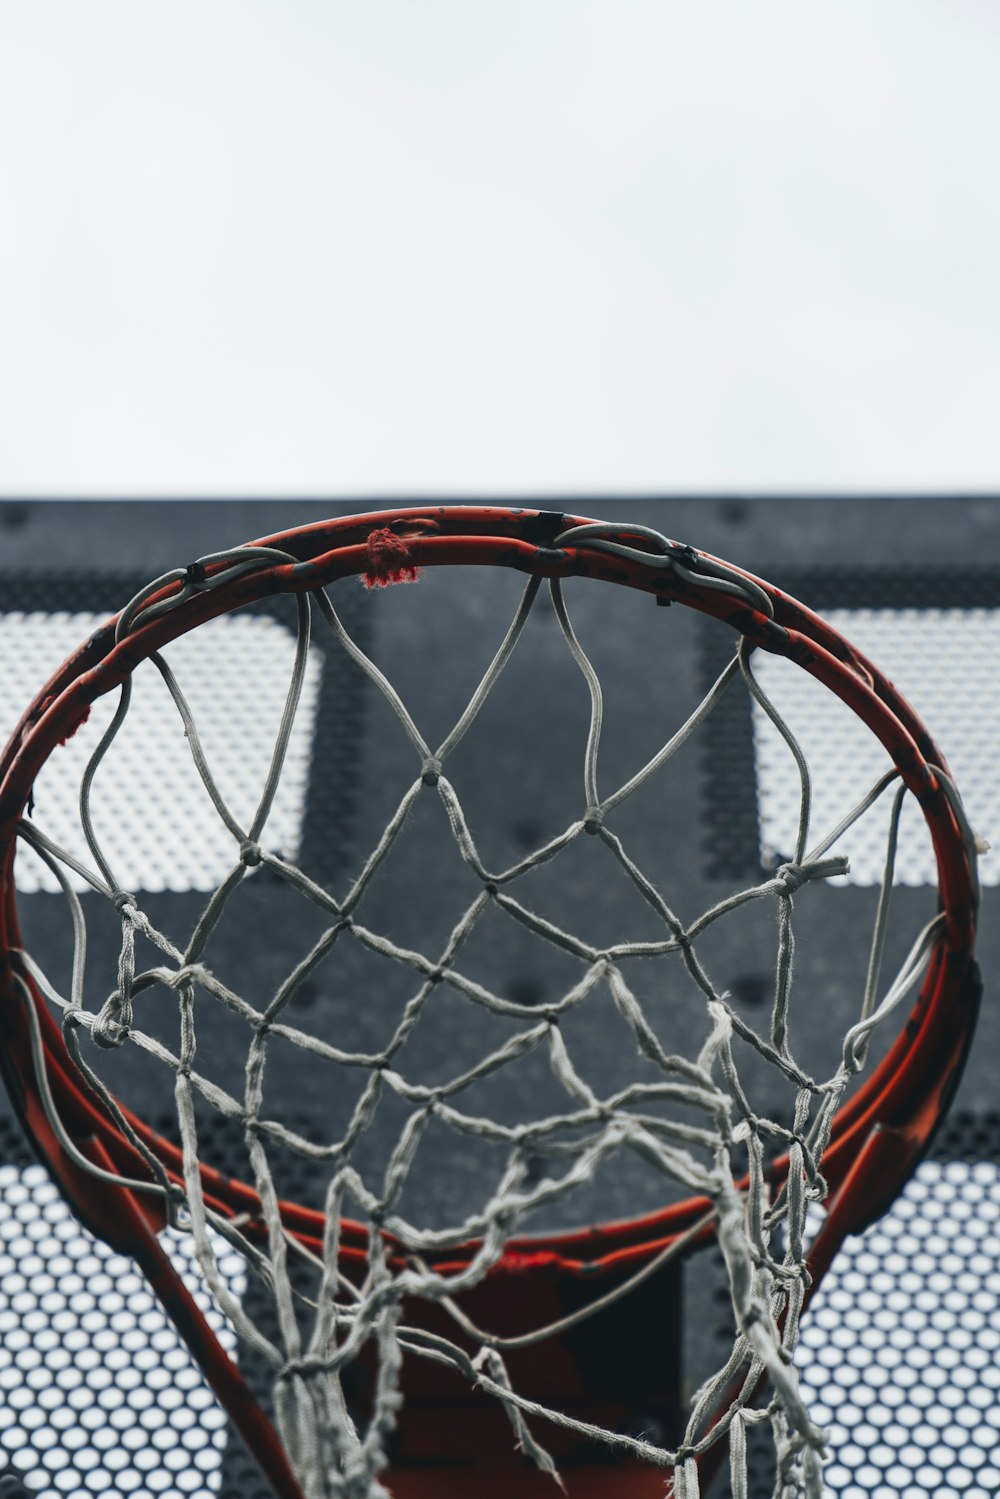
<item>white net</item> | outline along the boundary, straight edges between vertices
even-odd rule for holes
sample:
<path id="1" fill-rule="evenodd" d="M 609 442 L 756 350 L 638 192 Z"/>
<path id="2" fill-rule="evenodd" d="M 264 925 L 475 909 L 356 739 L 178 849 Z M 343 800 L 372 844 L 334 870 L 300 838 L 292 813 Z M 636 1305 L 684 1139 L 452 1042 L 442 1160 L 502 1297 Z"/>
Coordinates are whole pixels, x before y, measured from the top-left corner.
<path id="1" fill-rule="evenodd" d="M 41 805 L 20 832 L 68 901 L 75 935 L 72 981 L 60 986 L 26 953 L 23 964 L 58 1014 L 73 1058 L 147 1160 L 154 1180 L 135 1187 L 164 1193 L 174 1221 L 189 1227 L 203 1276 L 240 1338 L 272 1369 L 276 1425 L 307 1499 L 380 1496 L 399 1409 L 403 1360 L 445 1363 L 502 1404 L 522 1453 L 554 1477 L 544 1429 L 550 1422 L 659 1469 L 679 1499 L 700 1494 L 698 1455 L 727 1440 L 733 1495 L 747 1495 L 747 1427 L 769 1422 L 777 1451 L 777 1494 L 820 1496 L 823 1441 L 801 1398 L 793 1358 L 807 1285 L 806 1212 L 826 1196 L 820 1163 L 839 1104 L 863 1064 L 873 1032 L 914 990 L 939 932 L 938 916 L 919 929 L 891 981 L 882 978 L 902 787 L 890 769 L 839 825 L 810 836 L 810 774 L 793 732 L 757 684 L 745 641 L 707 695 L 640 768 L 612 790 L 598 784 L 604 703 L 600 677 L 576 635 L 560 581 L 547 585 L 570 669 L 582 674 L 590 699 L 589 726 L 577 768 L 578 812 L 559 832 L 500 868 L 486 862 L 450 767 L 517 648 L 545 586 L 532 577 L 491 663 L 445 738 L 430 743 L 387 675 L 351 639 L 327 593 L 296 594 L 297 642 L 269 763 L 250 816 L 238 815 L 223 794 L 184 684 L 197 658 L 178 669 L 156 652 L 134 673 L 158 673 L 169 694 L 213 816 L 212 847 L 228 841 L 229 865 L 186 938 L 161 932 L 121 873 L 91 808 L 96 789 L 131 727 L 131 677 L 83 775 L 79 807 L 83 858 L 48 834 Z M 504 1354 L 556 1336 L 609 1303 L 606 1295 L 559 1323 L 512 1336 L 477 1327 L 461 1300 L 500 1265 L 511 1239 L 556 1209 L 571 1216 L 573 1195 L 621 1158 L 638 1158 L 661 1186 L 662 1200 L 705 1199 L 694 1225 L 611 1294 L 621 1298 L 712 1224 L 728 1270 L 733 1315 L 733 1353 L 695 1394 L 680 1441 L 671 1446 L 594 1425 L 518 1393 Z M 685 921 L 661 870 L 647 874 L 619 826 L 622 808 L 652 786 L 726 693 L 742 683 L 783 743 L 800 802 L 795 848 L 777 871 Z M 317 614 L 335 649 L 345 651 L 390 708 L 411 766 L 387 821 L 346 892 L 334 895 L 291 858 L 271 851 L 266 834 L 295 738 L 296 715 L 309 680 L 311 635 Z M 887 791 L 892 801 L 880 899 L 855 1017 L 828 1075 L 813 1076 L 791 1044 L 795 897 L 845 871 L 851 829 Z M 427 801 L 437 805 L 468 880 L 469 899 L 449 916 L 444 943 L 407 944 L 369 921 L 373 890 L 388 878 L 397 847 Z M 247 884 L 269 875 L 273 901 L 303 901 L 315 916 L 312 942 L 262 998 L 252 977 L 243 993 L 208 960 L 212 944 Z M 764 908 L 776 910 L 775 986 L 769 1026 L 758 1031 L 713 976 L 701 952 L 716 928 Z M 184 1165 L 183 1193 L 112 1103 L 105 1060 L 128 1049 L 172 1079 Z M 307 986 L 325 982 L 343 956 L 383 970 L 393 995 L 379 1044 L 352 1047 L 320 1020 L 310 1027 L 295 1002 Z M 601 855 L 638 897 L 652 925 L 640 936 L 600 941 L 592 911 L 573 926 L 534 897 L 543 871 L 563 890 L 572 887 L 574 861 Z M 569 977 L 558 996 L 524 1000 L 486 981 L 470 957 L 483 924 L 494 923 L 556 955 Z M 335 1132 L 277 1117 L 266 1079 L 274 1047 L 329 1070 L 350 1104 Z M 263 1230 L 255 1235 L 208 1203 L 200 1169 L 215 1114 L 240 1127 Z M 152 618 L 279 559 L 265 549 L 243 548 L 151 585 L 121 615 L 118 641 Z M 559 538 L 654 561 L 769 612 L 768 596 L 741 576 L 633 527 L 631 549 L 592 526 Z M 413 1036 L 445 999 L 469 1015 L 469 1033 L 489 1037 L 485 1050 L 430 1083 L 408 1065 Z M 414 1179 L 440 1159 L 442 1135 L 494 1167 L 472 1172 L 479 1197 L 459 1213 L 422 1221 Z M 607 1046 L 637 1054 L 635 1078 L 603 1089 L 573 1057 L 573 1016 L 602 1001 L 617 1019 Z M 281 1171 L 290 1153 L 326 1170 L 322 1243 L 308 1246 L 286 1226 Z M 545 1059 L 549 1083 L 535 1118 L 491 1116 L 468 1102 L 528 1057 Z M 274 1296 L 275 1336 L 254 1323 L 218 1268 L 218 1234 L 241 1250 Z M 84 885 L 112 905 L 121 929 L 117 977 L 111 984 L 88 973 Z M 198 1048 L 206 1010 L 218 1006 L 231 1026 L 225 1066 L 213 1070 Z M 363 1274 L 344 1271 L 341 1223 L 348 1216 L 369 1228 Z M 783 1122 L 754 1103 L 759 1069 L 785 1079 L 789 1109 Z M 344 1379 L 363 1356 L 376 1367 L 368 1407 L 360 1413 Z M 683 1054 L 663 1014 L 681 989 L 694 1002 Z M 453 1324 L 453 1337 L 423 1329 L 411 1309 L 429 1301 Z M 387 1112 L 400 1126 L 376 1165 L 370 1137 Z M 786 1183 L 773 1190 L 768 1162 L 787 1151 Z M 177 580 L 184 588 L 163 602 L 162 587 Z"/>

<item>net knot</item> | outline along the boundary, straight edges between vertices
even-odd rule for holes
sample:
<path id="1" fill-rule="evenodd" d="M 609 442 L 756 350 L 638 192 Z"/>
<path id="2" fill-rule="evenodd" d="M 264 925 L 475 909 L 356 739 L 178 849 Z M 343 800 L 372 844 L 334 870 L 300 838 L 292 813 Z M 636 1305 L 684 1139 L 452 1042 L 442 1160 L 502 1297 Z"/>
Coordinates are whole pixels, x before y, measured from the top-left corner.
<path id="1" fill-rule="evenodd" d="M 164 1203 L 169 1223 L 174 1229 L 186 1230 L 190 1222 L 184 1189 L 175 1183 L 168 1182 L 164 1189 L 165 1194 Z"/>
<path id="2" fill-rule="evenodd" d="M 259 844 L 252 840 L 247 839 L 242 841 L 240 845 L 240 860 L 247 868 L 258 866 L 262 861 L 262 854 Z"/>
<path id="3" fill-rule="evenodd" d="M 96 1045 L 105 1050 L 119 1048 L 129 1036 L 131 1016 L 131 1006 L 122 994 L 116 993 L 110 996 L 95 1019 L 91 1031 L 92 1038 Z"/>
<path id="4" fill-rule="evenodd" d="M 442 770 L 442 762 L 435 757 L 429 757 L 423 762 L 421 774 L 422 783 L 426 786 L 433 787 L 438 784 Z"/>
<path id="5" fill-rule="evenodd" d="M 135 896 L 131 893 L 123 890 L 116 890 L 111 895 L 111 901 L 115 908 L 119 913 L 123 913 L 128 909 L 134 910 L 137 904 Z"/>
<path id="6" fill-rule="evenodd" d="M 789 862 L 780 866 L 776 872 L 775 879 L 782 885 L 783 893 L 791 895 L 796 892 L 809 877 L 804 866 Z"/>
<path id="7" fill-rule="evenodd" d="M 597 834 L 604 825 L 604 816 L 603 809 L 598 806 L 592 806 L 587 809 L 583 822 L 584 830 L 589 834 Z"/>
<path id="8" fill-rule="evenodd" d="M 325 1371 L 327 1366 L 323 1359 L 314 1355 L 310 1357 L 301 1357 L 287 1360 L 277 1375 L 277 1381 L 286 1383 L 296 1378 L 307 1379 Z"/>
<path id="9" fill-rule="evenodd" d="M 833 856 L 825 859 L 807 860 L 800 864 L 791 861 L 784 863 L 776 870 L 774 878 L 781 884 L 783 894 L 791 895 L 808 881 L 847 874 L 849 867 L 849 860 L 844 856 Z"/>

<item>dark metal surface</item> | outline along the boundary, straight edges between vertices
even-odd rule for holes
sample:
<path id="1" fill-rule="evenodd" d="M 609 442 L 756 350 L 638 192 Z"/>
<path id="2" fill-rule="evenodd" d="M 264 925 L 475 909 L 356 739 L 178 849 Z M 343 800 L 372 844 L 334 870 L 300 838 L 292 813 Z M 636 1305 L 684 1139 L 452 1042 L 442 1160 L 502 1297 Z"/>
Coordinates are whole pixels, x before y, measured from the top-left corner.
<path id="1" fill-rule="evenodd" d="M 995 607 L 1000 600 L 1000 502 L 987 499 L 733 498 L 567 500 L 572 513 L 639 522 L 747 568 L 816 607 Z M 126 601 L 135 582 L 214 550 L 297 524 L 374 508 L 371 502 L 121 502 L 0 504 L 0 608 L 50 607 L 112 609 Z M 519 587 L 518 578 L 496 575 L 472 590 L 431 589 L 418 639 L 399 600 L 380 595 L 377 610 L 355 592 L 350 621 L 376 659 L 390 663 L 410 702 L 426 710 L 425 733 L 445 732 L 496 644 Z M 367 687 L 330 667 L 321 695 L 303 862 L 321 877 L 335 880 L 367 847 L 363 813 L 378 812 L 399 767 L 395 743 Z M 688 851 L 684 865 L 688 919 L 730 889 L 743 868 L 753 878 L 752 770 L 748 721 L 735 710 L 727 732 L 710 734 L 683 767 L 676 795 L 658 809 L 657 835 Z M 573 613 L 609 684 L 607 760 L 613 781 L 658 708 L 641 695 L 656 658 L 657 631 L 670 640 L 673 707 L 694 704 L 716 656 L 704 623 L 682 610 L 659 611 L 644 597 L 612 627 L 596 595 L 582 589 Z M 531 732 L 566 736 L 568 773 L 576 786 L 586 717 L 585 693 L 552 696 L 544 668 L 555 627 L 541 615 L 525 641 L 538 666 L 516 678 L 516 693 L 487 720 L 497 771 L 490 785 L 473 787 L 477 837 L 507 853 L 539 839 L 539 817 L 561 816 L 559 787 L 541 813 L 520 803 L 518 767 L 531 752 Z M 812 915 L 804 897 L 799 918 L 810 1002 L 796 1018 L 804 1055 L 821 1055 L 850 1022 L 875 892 L 838 890 L 838 920 Z M 979 1037 L 959 1098 L 964 1118 L 982 1122 L 994 1106 L 994 1075 L 1000 1028 L 992 998 L 1000 951 L 993 887 L 987 885 L 979 949 L 987 989 Z M 741 1000 L 766 1012 L 773 972 L 773 935 L 738 925 L 730 937 L 721 933 L 712 956 Z M 412 854 L 403 849 L 402 883 L 411 893 L 396 911 L 396 935 L 404 941 L 426 936 L 460 871 L 445 872 L 431 889 L 414 841 Z M 520 995 L 541 1001 L 558 975 L 508 947 L 481 955 L 485 973 L 503 973 Z M 21 901 L 28 944 L 67 958 L 59 898 L 38 893 Z M 610 1172 L 586 1209 L 614 1218 L 653 1206 L 640 1179 Z M 323 1082 L 278 1055 L 270 1081 L 278 1098 L 321 1099 Z M 154 919 L 190 928 L 202 901 L 189 894 L 160 894 L 149 902 Z M 694 1369 L 709 1359 L 709 1279 L 701 1303 L 696 1299 L 687 1354 Z M 469 1161 L 444 1174 L 435 1213 L 461 1211 Z M 431 1074 L 463 1045 L 446 1026 L 430 1034 L 422 1063 Z M 905 929 L 921 916 L 927 892 L 903 889 L 896 898 Z M 576 1038 L 590 1062 L 607 1068 L 606 1044 L 597 1033 Z M 212 956 L 222 969 L 239 955 L 240 929 L 233 929 Z M 268 891 L 253 886 L 244 919 L 261 921 Z M 468 665 L 441 673 L 457 642 L 467 649 Z M 985 1126 L 973 1122 L 961 1138 L 983 1140 L 983 1158 L 991 1158 Z M 632 832 L 640 842 L 649 835 L 640 806 Z M 96 961 L 103 941 L 113 960 L 114 933 L 97 936 Z M 224 1045 L 224 1027 L 215 1039 L 208 1021 L 205 1046 Z M 937 1147 L 946 1154 L 959 1148 L 947 1132 Z"/>

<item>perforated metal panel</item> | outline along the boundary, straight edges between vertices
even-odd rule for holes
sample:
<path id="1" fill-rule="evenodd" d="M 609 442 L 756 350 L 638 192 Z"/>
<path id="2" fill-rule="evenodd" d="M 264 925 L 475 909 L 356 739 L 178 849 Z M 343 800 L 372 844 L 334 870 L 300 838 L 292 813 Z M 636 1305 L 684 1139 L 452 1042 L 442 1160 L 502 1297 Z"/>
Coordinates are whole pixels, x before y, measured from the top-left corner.
<path id="1" fill-rule="evenodd" d="M 81 1229 L 39 1165 L 0 1167 L 0 1448 L 24 1475 L 28 1490 L 42 1499 L 182 1499 L 207 1499 L 219 1493 L 227 1436 L 226 1419 L 182 1341 L 135 1266 Z M 231 1354 L 236 1340 L 207 1293 L 187 1238 L 170 1232 L 163 1237 L 200 1306 Z M 235 1295 L 242 1296 L 246 1279 L 241 1258 L 219 1244 L 220 1265 Z"/>
<path id="2" fill-rule="evenodd" d="M 92 810 L 99 839 L 121 887 L 177 891 L 214 889 L 238 857 L 238 847 L 218 818 L 209 816 L 210 803 L 194 769 L 190 750 L 167 687 L 151 662 L 133 676 L 132 705 L 144 745 L 156 744 L 156 759 L 138 755 L 128 735 L 115 742 L 94 779 Z M 280 722 L 295 644 L 293 631 L 265 615 L 242 614 L 210 621 L 195 636 L 180 639 L 163 653 L 193 711 L 221 793 L 240 825 L 249 826 Z M 97 614 L 0 614 L 0 658 L 10 663 L 0 679 L 0 739 L 6 739 L 22 709 L 55 668 L 104 621 Z M 117 709 L 117 692 L 99 702 L 86 722 L 45 766 L 34 788 L 34 816 L 47 835 L 83 860 L 88 856 L 79 834 L 79 789 L 82 772 Z M 283 774 L 268 823 L 268 844 L 294 860 L 299 854 L 322 659 L 315 649 L 311 654 Z M 27 848 L 17 858 L 16 879 L 22 891 L 59 890 L 57 877 Z"/>
<path id="3" fill-rule="evenodd" d="M 912 1499 L 997 1492 L 998 1330 L 996 1266 L 1000 1255 L 996 1169 L 1000 1157 L 996 1120 L 981 1114 L 956 1121 L 892 1215 L 844 1252 L 805 1323 L 800 1362 L 815 1413 L 833 1429 L 827 1487 L 839 1499 Z M 61 1495 L 221 1495 L 225 1499 L 261 1499 L 269 1492 L 226 1428 L 212 1396 L 169 1335 L 133 1267 L 97 1246 L 73 1223 L 14 1133 L 5 1128 L 0 1143 L 0 1224 L 14 1224 L 0 1251 L 0 1473 L 5 1455 L 26 1477 L 28 1492 Z M 980 680 L 995 667 L 1000 571 L 925 571 L 896 578 L 855 567 L 822 575 L 782 576 L 781 584 L 826 612 L 839 606 L 851 611 L 837 622 L 864 645 L 858 620 L 866 610 L 885 619 L 917 607 L 963 612 L 960 627 L 932 672 L 923 658 L 913 688 L 885 641 L 868 646 L 902 681 L 942 738 L 982 831 L 999 843 L 989 747 L 996 737 L 978 706 L 972 722 L 960 726 L 961 693 L 938 707 L 920 694 L 931 677 L 957 683 L 971 660 Z M 341 680 L 331 692 L 335 658 L 326 658 L 312 721 L 311 763 L 324 773 L 306 777 L 302 862 L 324 878 L 350 820 L 365 707 L 363 694 Z M 758 817 L 761 786 L 754 781 L 753 724 L 745 702 L 732 695 L 732 711 L 744 715 L 733 731 L 723 713 L 705 759 L 705 845 L 714 859 L 735 857 L 741 870 L 757 861 L 764 836 Z M 4 583 L 4 608 L 31 612 L 59 597 L 67 609 L 111 612 L 142 580 L 16 580 Z M 764 1459 L 754 1477 L 754 1498 L 771 1493 Z M 901 650 L 919 654 L 916 632 L 904 621 Z M 974 764 L 963 761 L 964 744 L 975 746 Z M 36 671 L 18 710 L 39 685 Z M 32 895 L 39 910 L 49 897 Z"/>
<path id="4" fill-rule="evenodd" d="M 867 1234 L 846 1244 L 804 1322 L 798 1362 L 811 1409 L 832 1435 L 826 1485 L 835 1499 L 990 1499 L 1000 1488 L 1000 1124 L 996 1117 L 963 1116 L 942 1142 L 943 1153 L 924 1164 L 890 1213 Z M 8 1164 L 0 1170 L 0 1452 L 23 1474 L 29 1493 L 49 1499 L 203 1499 L 217 1495 L 266 1496 L 269 1492 L 237 1443 L 228 1442 L 225 1417 L 134 1266 L 95 1241 L 74 1221 L 40 1167 L 29 1164 L 23 1148 L 9 1130 L 1 1144 Z M 174 1245 L 193 1290 L 236 1351 L 236 1341 L 211 1308 L 183 1241 Z M 247 1282 L 239 1256 L 221 1251 L 233 1291 L 242 1296 Z M 771 1493 L 766 1473 L 761 1471 L 760 1494 Z"/>
<path id="5" fill-rule="evenodd" d="M 1000 831 L 1000 762 L 990 749 L 1000 736 L 1000 698 L 981 687 L 1000 678 L 1000 612 L 993 610 L 858 610 L 827 611 L 829 623 L 881 667 L 936 733 L 974 827 Z M 758 652 L 753 667 L 761 685 L 793 726 L 812 775 L 812 826 L 814 838 L 835 827 L 892 763 L 864 724 L 823 687 L 778 657 Z M 753 725 L 761 859 L 764 864 L 780 863 L 794 847 L 799 809 L 799 784 L 791 754 L 773 721 L 755 703 Z M 877 885 L 882 878 L 890 795 L 885 795 L 883 817 L 867 817 L 845 835 L 832 851 L 850 855 L 850 884 Z M 931 840 L 917 808 L 911 808 L 902 820 L 896 866 L 896 880 L 907 885 L 934 884 L 937 875 Z M 997 859 L 985 858 L 982 867 L 983 883 L 996 884 L 1000 876 Z"/>
<path id="6" fill-rule="evenodd" d="M 1000 570 L 993 566 L 894 569 L 876 566 L 868 557 L 855 565 L 819 570 L 788 569 L 774 582 L 832 622 L 894 681 L 932 730 L 960 787 L 976 829 L 994 843 L 1000 842 L 1000 780 L 991 746 L 997 734 L 998 695 L 983 688 L 996 680 L 1000 659 Z M 789 755 L 772 725 L 739 694 L 729 693 L 710 721 L 702 770 L 706 825 L 705 868 L 711 878 L 741 877 L 779 861 L 794 842 L 797 814 L 797 778 Z M 824 692 L 797 671 L 782 672 L 782 662 L 758 651 L 753 666 L 768 691 L 786 681 L 785 705 L 806 748 L 819 798 L 811 825 L 816 834 L 868 788 L 879 768 L 879 746 Z M 898 873 L 904 883 L 923 884 L 933 877 L 932 854 L 917 820 L 904 826 Z M 851 884 L 874 885 L 882 875 L 876 839 L 863 829 L 852 850 Z M 705 688 L 716 677 L 733 646 L 706 624 L 700 645 Z M 1000 860 L 986 858 L 980 872 L 984 885 L 1000 882 Z"/>
<path id="7" fill-rule="evenodd" d="M 829 1493 L 843 1499 L 989 1499 L 1000 1490 L 1000 1171 L 997 1161 L 932 1161 L 924 1163 L 888 1215 L 862 1238 L 847 1241 L 821 1288 L 804 1326 L 798 1362 L 812 1413 L 830 1432 L 831 1460 L 824 1474 Z"/>
<path id="8" fill-rule="evenodd" d="M 340 869 L 344 845 L 351 832 L 365 704 L 363 679 L 346 669 L 342 653 L 323 653 L 321 643 L 314 645 L 290 749 L 290 776 L 281 787 L 268 826 L 269 846 L 287 849 L 316 879 L 332 878 Z M 191 642 L 180 640 L 167 656 L 185 669 L 181 687 L 196 694 L 199 719 L 207 725 L 239 724 L 239 736 L 220 735 L 224 784 L 239 806 L 254 784 L 250 761 L 271 752 L 265 736 L 275 728 L 288 678 L 286 663 L 294 646 L 294 609 L 282 600 L 262 602 L 204 628 L 192 659 Z M 148 575 L 65 573 L 0 574 L 0 743 L 4 743 L 24 710 L 63 660 L 149 581 Z M 161 843 L 159 889 L 178 891 L 211 888 L 198 859 L 213 847 L 195 852 L 189 830 L 192 812 L 200 812 L 204 793 L 192 779 L 189 754 L 174 711 L 164 717 L 163 759 L 154 766 L 109 761 L 100 776 L 101 831 L 124 884 L 129 883 L 129 847 L 138 833 Z M 43 775 L 46 803 L 38 812 L 57 838 L 78 821 L 74 811 L 85 750 L 97 743 L 98 711 L 49 764 Z M 23 893 L 57 889 L 53 876 L 29 854 L 18 854 L 18 886 Z M 337 599 L 340 615 L 363 647 L 370 631 L 358 589 Z M 240 646 L 248 677 L 234 677 L 230 667 L 233 638 Z M 166 690 L 152 683 L 148 708 L 155 717 Z M 215 845 L 215 868 L 226 867 L 232 848 Z M 246 762 L 227 752 L 227 741 L 247 745 Z"/>

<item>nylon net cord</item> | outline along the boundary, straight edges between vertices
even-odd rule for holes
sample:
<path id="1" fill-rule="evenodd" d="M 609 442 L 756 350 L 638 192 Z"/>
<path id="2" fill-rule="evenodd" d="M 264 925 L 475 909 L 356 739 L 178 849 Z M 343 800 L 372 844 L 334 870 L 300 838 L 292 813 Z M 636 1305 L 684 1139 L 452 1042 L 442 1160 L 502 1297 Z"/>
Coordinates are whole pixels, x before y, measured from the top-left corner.
<path id="1" fill-rule="evenodd" d="M 796 1060 L 787 1035 L 793 964 L 792 898 L 802 886 L 846 872 L 847 861 L 827 851 L 897 777 L 886 774 L 837 829 L 809 847 L 810 774 L 794 735 L 754 677 L 746 641 L 689 719 L 630 780 L 602 798 L 597 785 L 603 714 L 601 682 L 575 633 L 558 579 L 548 584 L 560 630 L 591 695 L 580 813 L 560 834 L 501 871 L 486 868 L 446 767 L 517 647 L 543 583 L 532 577 L 496 655 L 450 734 L 433 749 L 391 683 L 348 634 L 326 592 L 297 596 L 297 645 L 280 728 L 255 815 L 245 827 L 228 807 L 212 771 L 183 689 L 162 654 L 150 656 L 173 699 L 204 788 L 234 843 L 233 862 L 185 945 L 157 930 L 133 893 L 121 889 L 90 814 L 91 789 L 109 749 L 128 721 L 132 681 L 125 679 L 115 716 L 90 760 L 81 786 L 80 817 L 93 868 L 48 838 L 35 820 L 22 822 L 21 836 L 56 875 L 71 912 L 75 951 L 70 994 L 64 995 L 26 952 L 22 963 L 58 1013 L 71 1056 L 149 1164 L 152 1180 L 133 1181 L 134 1190 L 162 1193 L 173 1222 L 189 1227 L 206 1282 L 238 1334 L 273 1371 L 276 1424 L 308 1499 L 376 1499 L 399 1406 L 402 1356 L 446 1362 L 503 1404 L 517 1444 L 543 1471 L 557 1475 L 537 1428 L 552 1421 L 662 1469 L 678 1499 L 698 1499 L 697 1454 L 728 1438 L 733 1495 L 747 1495 L 747 1427 L 768 1421 L 777 1450 L 777 1494 L 820 1496 L 823 1441 L 801 1398 L 792 1357 L 806 1288 L 806 1213 L 827 1191 L 818 1166 L 842 1095 L 863 1064 L 871 1031 L 900 1006 L 924 972 L 937 923 L 920 933 L 898 975 L 884 988 L 880 979 L 902 791 L 896 796 L 864 993 L 833 1075 L 816 1080 Z M 729 1278 L 734 1328 L 732 1355 L 695 1396 L 681 1444 L 675 1449 L 590 1425 L 517 1394 L 507 1374 L 503 1350 L 554 1335 L 629 1291 L 698 1233 L 713 1218 Z M 652 777 L 706 718 L 738 677 L 771 719 L 791 753 L 799 780 L 799 823 L 794 857 L 768 878 L 734 894 L 685 925 L 609 824 L 614 809 Z M 346 896 L 340 900 L 260 842 L 285 763 L 317 608 L 323 624 L 389 703 L 414 756 L 415 775 Z M 602 1164 L 624 1150 L 638 1151 L 672 1187 L 709 1200 L 708 1217 L 619 1288 L 561 1323 L 507 1340 L 473 1324 L 454 1300 L 485 1277 L 526 1217 L 590 1180 Z M 410 950 L 364 924 L 360 909 L 418 797 L 439 797 L 461 858 L 480 884 L 440 952 Z M 326 929 L 261 1008 L 248 1002 L 210 971 L 204 951 L 235 890 L 260 865 L 324 913 Z M 286 1013 L 295 994 L 339 942 L 352 941 L 413 973 L 414 990 L 398 1025 L 377 1053 L 344 1050 L 290 1022 Z M 599 947 L 534 911 L 515 893 L 520 879 L 590 837 L 598 839 L 660 921 L 660 939 Z M 482 1205 L 446 1228 L 423 1229 L 398 1208 L 409 1171 L 431 1120 L 506 1148 L 506 1164 Z M 274 1036 L 333 1066 L 364 1070 L 368 1077 L 343 1138 L 319 1145 L 263 1111 L 263 1076 L 269 1042 Z M 711 981 L 695 946 L 707 929 L 750 901 L 779 907 L 774 1002 L 766 1035 L 753 1029 Z M 538 1007 L 496 993 L 461 968 L 463 945 L 490 906 L 577 962 L 581 974 L 559 999 Z M 79 1045 L 82 1031 L 101 1049 L 131 1045 L 172 1072 L 185 1174 L 182 1193 L 131 1129 Z M 399 1054 L 441 984 L 469 1003 L 517 1023 L 513 1036 L 474 1065 L 434 1088 L 407 1078 Z M 599 1097 L 576 1068 L 559 1023 L 603 984 L 657 1078 Z M 268 1234 L 266 1252 L 204 1201 L 196 1096 L 242 1128 Z M 627 960 L 639 956 L 678 960 L 704 998 L 708 1035 L 693 1059 L 667 1052 L 626 975 Z M 567 1102 L 565 1111 L 511 1126 L 463 1111 L 460 1096 L 471 1084 L 540 1048 Z M 117 637 L 198 592 L 285 557 L 271 549 L 241 548 L 156 580 L 123 611 Z M 328 1167 L 322 1256 L 311 1255 L 284 1228 L 269 1144 Z M 247 1063 L 242 1098 L 226 1091 L 196 1067 L 195 996 L 224 1006 L 247 1026 Z M 98 1010 L 85 1005 L 86 924 L 73 874 L 114 904 L 122 926 L 117 981 Z M 213 1232 L 237 1246 L 272 1288 L 280 1337 L 267 1338 L 226 1285 L 213 1250 Z M 559 538 L 661 564 L 771 610 L 764 592 L 719 564 L 635 552 L 591 526 Z M 733 1056 L 736 1037 L 784 1076 L 794 1097 L 792 1128 L 755 1114 Z M 366 1180 L 352 1158 L 388 1089 L 410 1110 L 380 1183 Z M 373 1340 L 378 1367 L 371 1418 L 361 1430 L 347 1410 L 342 1373 Z M 180 1018 L 180 1048 L 175 1052 L 137 1025 L 137 1003 L 152 989 L 174 995 Z M 367 1275 L 355 1285 L 339 1267 L 340 1222 L 348 1212 L 370 1224 Z M 437 1301 L 477 1350 L 400 1321 L 402 1299 Z M 791 1158 L 787 1183 L 771 1200 L 765 1173 L 765 1141 L 782 1143 Z M 35 1054 L 53 1127 L 78 1163 L 101 1174 L 75 1147 L 55 1113 L 35 1019 Z M 442 1275 L 429 1262 L 436 1253 L 480 1241 L 462 1269 Z M 313 1259 L 318 1288 L 311 1298 L 293 1289 L 292 1259 Z M 667 1100 L 694 1111 L 701 1123 L 668 1120 L 649 1110 Z M 162 955 L 157 965 L 137 971 L 135 945 L 139 933 Z M 527 1161 L 545 1149 L 551 1172 L 532 1179 Z M 770 1384 L 766 1406 L 751 1403 L 762 1373 Z M 169 581 L 183 585 L 174 597 L 147 604 Z M 740 1393 L 719 1416 L 719 1403 L 736 1380 Z M 672 543 L 630 526 L 666 553 Z"/>

